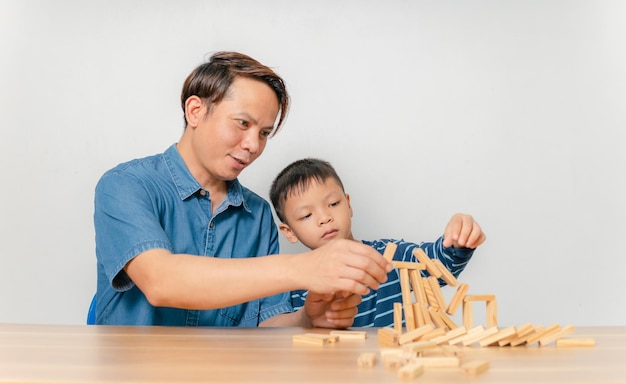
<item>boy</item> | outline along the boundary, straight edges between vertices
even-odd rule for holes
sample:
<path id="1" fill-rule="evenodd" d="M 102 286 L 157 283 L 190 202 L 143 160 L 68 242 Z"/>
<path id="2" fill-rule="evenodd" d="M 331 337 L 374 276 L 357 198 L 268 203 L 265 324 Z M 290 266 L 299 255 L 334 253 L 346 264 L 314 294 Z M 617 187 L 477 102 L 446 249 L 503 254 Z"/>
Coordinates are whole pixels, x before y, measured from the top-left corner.
<path id="1" fill-rule="evenodd" d="M 280 222 L 279 229 L 291 243 L 300 242 L 310 249 L 315 249 L 335 239 L 347 239 L 355 241 L 351 228 L 352 209 L 350 205 L 350 196 L 346 194 L 341 180 L 330 163 L 322 160 L 309 158 L 296 161 L 280 172 L 273 182 L 270 189 L 270 198 Z M 396 239 L 362 240 L 361 242 L 374 248 L 383 254 L 388 241 L 397 244 L 394 260 L 417 262 L 412 250 L 420 246 L 430 258 L 438 258 L 455 277 L 461 273 L 470 259 L 475 248 L 484 242 L 485 236 L 480 227 L 470 215 L 456 214 L 451 219 L 442 236 L 433 243 L 425 243 L 417 244 Z M 388 275 L 387 282 L 363 296 L 352 326 L 357 327 L 378 327 L 393 326 L 393 303 L 401 301 L 401 288 L 397 271 L 393 269 Z M 303 290 L 292 291 L 292 304 L 295 309 L 303 306 L 308 292 Z M 446 284 L 440 279 L 440 284 Z"/>

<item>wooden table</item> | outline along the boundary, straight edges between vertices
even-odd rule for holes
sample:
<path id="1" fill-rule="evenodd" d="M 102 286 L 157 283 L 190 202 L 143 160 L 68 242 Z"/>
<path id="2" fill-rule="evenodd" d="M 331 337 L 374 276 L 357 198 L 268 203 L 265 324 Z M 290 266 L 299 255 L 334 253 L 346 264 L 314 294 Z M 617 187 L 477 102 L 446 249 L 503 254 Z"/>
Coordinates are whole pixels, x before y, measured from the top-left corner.
<path id="1" fill-rule="evenodd" d="M 395 372 L 386 370 L 379 360 L 374 368 L 358 368 L 356 361 L 361 352 L 379 352 L 376 329 L 368 329 L 368 338 L 363 341 L 345 341 L 325 346 L 302 346 L 293 344 L 292 335 L 308 332 L 329 332 L 325 330 L 309 330 L 298 328 L 197 328 L 30 325 L 0 324 L 0 382 L 125 383 L 218 382 L 275 383 L 393 383 L 399 381 Z M 460 382 L 501 383 L 626 383 L 626 327 L 578 327 L 572 337 L 595 337 L 596 346 L 589 348 L 562 348 L 553 346 L 491 347 L 481 348 L 477 346 L 465 347 L 462 360 L 485 359 L 491 363 L 486 373 L 474 377 L 465 375 L 458 369 L 428 368 L 415 381 L 422 383 L 456 383 Z"/>

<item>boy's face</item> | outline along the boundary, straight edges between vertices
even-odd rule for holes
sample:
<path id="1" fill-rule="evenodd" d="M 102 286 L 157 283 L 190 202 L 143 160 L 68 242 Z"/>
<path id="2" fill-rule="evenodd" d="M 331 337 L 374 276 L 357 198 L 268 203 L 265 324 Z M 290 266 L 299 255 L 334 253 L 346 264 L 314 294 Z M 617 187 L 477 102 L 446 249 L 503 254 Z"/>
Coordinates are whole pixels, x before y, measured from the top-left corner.
<path id="1" fill-rule="evenodd" d="M 334 239 L 353 239 L 351 228 L 351 218 L 353 214 L 348 195 L 344 193 L 337 181 L 332 178 L 327 178 L 323 184 L 313 179 L 304 192 L 297 191 L 293 194 L 288 195 L 283 208 L 286 223 L 281 224 L 279 228 L 289 241 L 293 243 L 299 241 L 310 249 L 315 249 Z"/>

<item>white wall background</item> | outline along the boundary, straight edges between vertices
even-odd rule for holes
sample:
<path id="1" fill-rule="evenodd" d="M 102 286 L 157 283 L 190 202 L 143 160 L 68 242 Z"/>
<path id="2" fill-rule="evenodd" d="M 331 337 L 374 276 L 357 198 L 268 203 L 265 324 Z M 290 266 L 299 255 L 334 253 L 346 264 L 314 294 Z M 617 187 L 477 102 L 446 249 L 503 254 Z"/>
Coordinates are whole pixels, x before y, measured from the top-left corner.
<path id="1" fill-rule="evenodd" d="M 179 138 L 183 127 L 178 95 L 186 74 L 215 50 L 240 50 L 275 68 L 287 80 L 294 102 L 285 129 L 270 141 L 265 153 L 241 178 L 246 185 L 266 197 L 271 179 L 284 165 L 302 156 L 317 156 L 331 161 L 342 175 L 355 209 L 354 233 L 358 238 L 401 237 L 418 242 L 437 238 L 454 211 L 473 213 L 489 236 L 460 279 L 470 285 L 470 293 L 492 293 L 498 297 L 500 324 L 626 325 L 626 307 L 622 284 L 626 260 L 621 243 L 626 233 L 626 1 L 504 1 L 254 1 L 76 1 L 0 0 L 0 322 L 51 323 L 83 323 L 95 285 L 94 232 L 92 222 L 93 188 L 102 173 L 120 162 L 162 151 Z M 283 243 L 285 251 L 303 250 Z"/>

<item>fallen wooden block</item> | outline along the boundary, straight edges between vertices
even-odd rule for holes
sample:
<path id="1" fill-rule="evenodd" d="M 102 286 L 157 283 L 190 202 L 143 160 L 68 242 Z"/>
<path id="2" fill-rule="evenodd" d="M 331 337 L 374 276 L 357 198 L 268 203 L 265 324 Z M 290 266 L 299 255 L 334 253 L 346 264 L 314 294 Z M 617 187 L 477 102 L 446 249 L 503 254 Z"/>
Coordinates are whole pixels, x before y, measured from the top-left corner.
<path id="1" fill-rule="evenodd" d="M 551 334 L 545 336 L 539 339 L 539 346 L 543 346 L 547 345 L 572 333 L 576 330 L 575 329 L 572 325 L 569 325 Z"/>
<path id="2" fill-rule="evenodd" d="M 341 330 L 332 330 L 330 333 L 331 336 L 338 336 L 340 341 L 349 340 L 365 340 L 367 337 L 367 332 L 365 331 L 342 330 Z"/>
<path id="3" fill-rule="evenodd" d="M 509 337 L 499 341 L 498 344 L 500 347 L 505 346 L 510 344 L 514 341 L 525 336 L 534 331 L 534 329 L 533 325 L 529 323 L 525 323 L 525 324 L 521 326 L 516 328 L 516 334 L 513 335 Z"/>
<path id="4" fill-rule="evenodd" d="M 546 337 L 554 333 L 559 331 L 561 328 L 559 324 L 554 324 L 544 329 L 540 332 L 536 332 L 529 337 L 526 341 L 526 345 L 531 345 L 538 341 L 542 338 Z"/>
<path id="5" fill-rule="evenodd" d="M 491 336 L 481 340 L 479 343 L 481 347 L 490 346 L 488 345 L 497 344 L 501 340 L 516 335 L 516 328 L 512 326 L 501 330 L 495 334 Z"/>
<path id="6" fill-rule="evenodd" d="M 376 363 L 376 356 L 377 356 L 375 352 L 363 352 L 358 356 L 357 360 L 357 364 L 359 367 L 363 367 L 367 368 L 374 367 Z"/>
<path id="7" fill-rule="evenodd" d="M 428 324 L 420 327 L 413 330 L 400 335 L 397 342 L 401 345 L 414 341 L 418 339 L 422 336 L 434 329 L 432 325 Z"/>
<path id="8" fill-rule="evenodd" d="M 469 346 L 486 338 L 496 334 L 499 331 L 497 327 L 491 327 L 489 328 L 488 328 L 483 331 L 476 334 L 470 335 L 462 339 L 462 342 L 464 346 Z"/>
<path id="9" fill-rule="evenodd" d="M 399 379 L 404 381 L 413 380 L 422 374 L 424 370 L 424 365 L 416 362 L 412 362 L 405 365 L 398 369 L 397 374 Z"/>
<path id="10" fill-rule="evenodd" d="M 413 353 L 418 353 L 428 349 L 436 348 L 438 344 L 432 341 L 416 341 L 418 342 L 413 342 L 402 345 L 402 348 L 407 351 Z"/>
<path id="11" fill-rule="evenodd" d="M 394 331 L 394 329 L 387 327 L 379 328 L 377 332 L 378 344 L 384 346 L 399 346 L 399 334 Z"/>
<path id="12" fill-rule="evenodd" d="M 323 334 L 309 333 L 304 334 L 296 335 L 292 337 L 293 344 L 313 345 L 317 345 L 321 346 L 335 343 L 339 340 L 339 336 L 334 336 Z"/>
<path id="13" fill-rule="evenodd" d="M 545 327 L 544 327 L 540 325 L 532 327 L 532 330 L 523 335 L 522 335 L 515 339 L 510 342 L 510 345 L 513 347 L 525 344 L 529 338 L 544 331 Z"/>
<path id="14" fill-rule="evenodd" d="M 444 335 L 437 337 L 431 340 L 439 344 L 440 344 L 448 342 L 453 339 L 461 336 L 466 334 L 467 332 L 466 327 L 462 326 L 451 330 Z"/>
<path id="15" fill-rule="evenodd" d="M 473 328 L 469 330 L 465 333 L 464 334 L 454 338 L 450 339 L 448 342 L 449 345 L 454 345 L 463 341 L 463 340 L 469 336 L 478 334 L 484 331 L 485 330 L 483 326 L 479 324 L 479 326 Z"/>
<path id="16" fill-rule="evenodd" d="M 563 338 L 556 341 L 556 347 L 595 347 L 595 339 L 588 337 L 586 338 Z"/>
<path id="17" fill-rule="evenodd" d="M 460 358 L 453 356 L 447 356 L 445 357 L 417 357 L 411 358 L 410 362 L 417 362 L 423 364 L 427 368 L 458 368 L 460 364 Z"/>
<path id="18" fill-rule="evenodd" d="M 461 365 L 460 369 L 464 374 L 473 375 L 478 375 L 488 370 L 489 366 L 489 362 L 486 360 L 474 360 Z"/>

